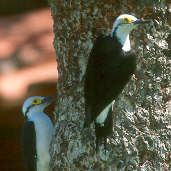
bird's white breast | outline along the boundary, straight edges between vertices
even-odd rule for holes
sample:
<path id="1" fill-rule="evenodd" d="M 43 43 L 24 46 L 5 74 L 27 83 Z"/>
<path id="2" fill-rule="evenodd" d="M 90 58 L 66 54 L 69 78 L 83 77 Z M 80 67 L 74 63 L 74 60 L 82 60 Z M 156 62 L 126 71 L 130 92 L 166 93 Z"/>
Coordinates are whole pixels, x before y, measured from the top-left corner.
<path id="1" fill-rule="evenodd" d="M 126 28 L 121 28 L 117 30 L 116 35 L 122 45 L 122 50 L 126 52 L 130 51 L 131 49 L 130 41 L 129 36 L 129 32 L 126 32 L 128 31 L 124 29 Z"/>
<path id="2" fill-rule="evenodd" d="M 47 146 L 49 145 L 53 135 L 54 130 L 52 122 L 48 116 L 42 112 L 40 113 L 36 113 L 32 116 L 31 120 L 32 119 L 35 125 L 36 134 L 37 140 L 36 138 L 37 142 L 37 145 L 43 147 L 43 146 Z"/>
<path id="3" fill-rule="evenodd" d="M 30 119 L 31 120 L 34 122 L 36 135 L 36 140 L 37 158 L 38 161 L 37 166 L 37 170 L 40 171 L 46 171 L 49 167 L 50 156 L 49 152 L 49 148 L 52 138 L 54 134 L 54 128 L 52 122 L 48 116 L 42 112 L 38 112 L 40 113 L 34 113 Z"/>

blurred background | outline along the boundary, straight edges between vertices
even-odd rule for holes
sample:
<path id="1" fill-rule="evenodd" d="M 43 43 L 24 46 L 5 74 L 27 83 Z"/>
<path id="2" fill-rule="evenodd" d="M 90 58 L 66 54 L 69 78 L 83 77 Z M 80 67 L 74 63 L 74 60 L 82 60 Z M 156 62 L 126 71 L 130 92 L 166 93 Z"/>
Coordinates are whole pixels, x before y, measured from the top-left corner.
<path id="1" fill-rule="evenodd" d="M 0 171 L 25 171 L 22 157 L 21 140 L 21 135 L 24 122 L 24 118 L 21 112 L 22 105 L 25 99 L 31 96 L 39 95 L 42 96 L 48 96 L 56 93 L 56 84 L 58 75 L 57 70 L 57 66 L 55 54 L 53 46 L 53 23 L 48 5 L 46 0 L 0 0 Z M 50 115 L 53 108 L 53 104 L 47 109 L 47 113 Z M 171 36 L 169 38 L 169 42 L 171 42 Z"/>
<path id="2" fill-rule="evenodd" d="M 1 0 L 0 3 L 0 170 L 7 171 L 25 171 L 22 158 L 21 139 L 22 128 L 24 123 L 24 118 L 21 112 L 22 105 L 25 99 L 31 96 L 39 95 L 42 96 L 47 96 L 56 93 L 56 84 L 58 75 L 57 72 L 57 66 L 55 54 L 53 46 L 53 22 L 51 16 L 46 0 Z M 47 111 L 49 115 L 53 107 L 51 105 Z"/>

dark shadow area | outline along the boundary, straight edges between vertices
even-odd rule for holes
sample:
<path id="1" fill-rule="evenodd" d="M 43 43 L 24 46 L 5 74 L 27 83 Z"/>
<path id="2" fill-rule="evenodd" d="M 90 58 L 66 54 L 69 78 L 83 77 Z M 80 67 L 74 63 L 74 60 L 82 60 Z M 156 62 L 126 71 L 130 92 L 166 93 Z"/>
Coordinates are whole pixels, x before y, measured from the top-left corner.
<path id="1" fill-rule="evenodd" d="M 48 7 L 48 5 L 47 0 L 35 0 L 37 1 L 33 0 L 1 0 L 0 5 L 0 16 L 5 16 L 10 15 L 19 14 L 30 11 L 36 9 L 38 9 Z"/>

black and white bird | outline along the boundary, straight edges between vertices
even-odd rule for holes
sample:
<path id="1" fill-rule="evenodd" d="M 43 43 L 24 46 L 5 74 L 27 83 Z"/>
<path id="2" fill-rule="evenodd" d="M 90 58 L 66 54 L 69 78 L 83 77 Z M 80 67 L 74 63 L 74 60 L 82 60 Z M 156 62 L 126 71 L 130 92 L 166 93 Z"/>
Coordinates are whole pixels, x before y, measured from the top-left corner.
<path id="1" fill-rule="evenodd" d="M 127 14 L 121 15 L 115 20 L 111 34 L 112 35 L 106 36 L 99 36 L 95 42 L 89 57 L 87 68 L 85 75 L 85 85 L 84 89 L 85 93 L 85 113 L 86 111 L 85 127 L 88 127 L 93 121 L 95 122 L 96 144 L 96 149 L 98 146 L 99 140 L 103 138 L 106 143 L 106 139 L 112 132 L 112 127 L 113 123 L 112 114 L 112 104 L 121 92 L 135 71 L 136 67 L 136 55 L 131 49 L 130 40 L 129 35 L 131 31 L 141 24 L 148 22 L 150 20 L 142 20 L 135 17 Z"/>
<path id="2" fill-rule="evenodd" d="M 22 109 L 22 111 L 26 119 L 26 121 L 23 128 L 22 140 L 23 152 L 25 162 L 27 170 L 30 171 L 50 171 L 49 166 L 50 158 L 49 149 L 52 138 L 54 134 L 54 128 L 51 119 L 44 112 L 45 107 L 47 107 L 54 99 L 55 96 L 44 97 L 36 96 L 28 98 L 24 103 Z"/>

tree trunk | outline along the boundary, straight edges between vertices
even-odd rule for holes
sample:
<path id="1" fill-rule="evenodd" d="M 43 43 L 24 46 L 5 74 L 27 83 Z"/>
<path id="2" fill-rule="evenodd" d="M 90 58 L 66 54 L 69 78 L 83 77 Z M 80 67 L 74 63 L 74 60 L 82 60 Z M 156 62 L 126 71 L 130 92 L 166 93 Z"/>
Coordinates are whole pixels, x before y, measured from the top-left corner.
<path id="1" fill-rule="evenodd" d="M 56 52 L 58 66 L 59 78 L 57 85 L 58 98 L 55 110 L 55 137 L 52 144 L 51 154 L 52 158 L 51 165 L 54 171 L 84 171 L 86 170 L 93 171 L 138 170 L 171 170 L 171 158 L 170 153 L 171 149 L 169 119 L 169 114 L 165 107 L 168 99 L 169 67 L 168 62 L 169 52 L 167 42 L 168 33 L 166 4 L 162 1 L 158 0 L 141 1 L 133 0 L 129 1 L 105 0 L 101 1 L 93 0 L 89 1 L 83 0 L 49 0 L 50 5 L 54 22 L 54 32 L 55 34 L 54 45 Z M 84 75 L 90 51 L 94 40 L 99 33 L 109 34 L 115 18 L 122 13 L 134 14 L 138 18 L 144 17 L 153 19 L 152 23 L 139 29 L 133 33 L 131 39 L 133 43 L 131 47 L 137 50 L 137 71 L 123 91 L 117 100 L 114 106 L 114 116 L 113 135 L 108 139 L 107 148 L 106 153 L 102 144 L 98 153 L 95 152 L 95 143 L 94 124 L 91 124 L 91 128 L 87 129 L 83 129 L 85 115 L 84 110 L 84 92 L 83 88 L 84 80 Z"/>

